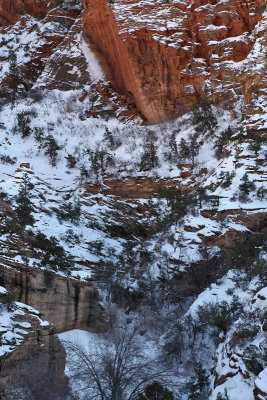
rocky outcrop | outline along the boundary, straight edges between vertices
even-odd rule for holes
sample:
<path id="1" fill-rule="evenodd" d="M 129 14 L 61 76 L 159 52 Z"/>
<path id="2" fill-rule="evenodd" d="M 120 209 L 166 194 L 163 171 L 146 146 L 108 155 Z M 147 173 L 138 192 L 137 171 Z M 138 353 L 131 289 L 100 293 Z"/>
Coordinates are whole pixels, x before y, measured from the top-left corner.
<path id="1" fill-rule="evenodd" d="M 255 41 L 251 35 L 256 24 L 263 16 L 265 1 L 246 2 L 233 0 L 225 2 L 200 0 L 173 3 L 165 2 L 147 2 L 141 6 L 137 1 L 119 1 L 109 7 L 106 0 L 83 0 L 85 12 L 83 19 L 85 37 L 96 52 L 115 90 L 125 94 L 129 104 L 136 104 L 148 123 L 158 123 L 188 111 L 200 98 L 208 97 L 217 105 L 230 109 L 243 94 L 241 85 L 237 79 L 241 62 L 247 57 Z"/>
<path id="2" fill-rule="evenodd" d="M 38 377 L 46 375 L 52 377 L 55 384 L 64 384 L 65 354 L 64 349 L 54 331 L 54 327 L 46 321 L 43 321 L 40 317 L 40 313 L 31 307 L 21 303 L 10 303 L 5 305 L 1 304 L 1 325 L 0 340 L 1 344 L 0 365 L 0 398 L 3 391 L 8 390 L 12 387 L 22 387 L 29 382 L 36 386 L 36 390 L 40 384 L 37 379 L 33 382 L 34 376 Z M 28 376 L 32 377 L 29 379 L 24 379 Z"/>
<path id="3" fill-rule="evenodd" d="M 0 274 L 0 284 L 13 293 L 18 300 L 39 310 L 43 318 L 54 324 L 56 332 L 61 332 L 73 329 L 89 329 L 94 331 L 98 328 L 102 318 L 102 313 L 101 308 L 98 303 L 98 296 L 93 281 L 84 282 L 65 277 L 46 270 L 42 270 L 38 268 L 26 268 L 15 262 L 9 262 L 10 265 L 3 265 L 3 259 Z"/>
<path id="4" fill-rule="evenodd" d="M 29 14 L 35 17 L 40 18 L 45 16 L 46 12 L 50 9 L 54 7 L 62 1 L 60 0 L 50 0 L 52 1 L 44 0 L 0 0 L 0 26 L 3 26 L 13 24 L 17 22 L 21 15 Z"/>

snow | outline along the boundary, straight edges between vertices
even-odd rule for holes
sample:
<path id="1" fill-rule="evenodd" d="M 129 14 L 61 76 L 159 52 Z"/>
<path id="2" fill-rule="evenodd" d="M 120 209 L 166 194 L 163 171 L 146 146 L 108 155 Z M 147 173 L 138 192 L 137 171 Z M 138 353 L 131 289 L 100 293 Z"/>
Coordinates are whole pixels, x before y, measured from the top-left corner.
<path id="1" fill-rule="evenodd" d="M 261 391 L 266 394 L 267 394 L 267 366 L 259 375 L 256 379 L 255 382 L 255 386 Z"/>

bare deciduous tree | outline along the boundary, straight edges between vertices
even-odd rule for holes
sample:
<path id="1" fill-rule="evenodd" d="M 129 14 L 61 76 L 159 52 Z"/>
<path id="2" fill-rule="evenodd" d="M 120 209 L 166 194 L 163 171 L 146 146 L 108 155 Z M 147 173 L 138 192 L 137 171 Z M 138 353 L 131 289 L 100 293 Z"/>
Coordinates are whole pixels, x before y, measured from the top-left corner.
<path id="1" fill-rule="evenodd" d="M 131 400 L 135 399 L 139 391 L 143 389 L 145 385 L 161 375 L 154 367 L 155 363 L 150 357 L 146 357 L 142 351 L 140 344 L 140 337 L 137 329 L 132 329 L 127 327 L 116 327 L 111 329 L 105 334 L 102 337 L 94 348 L 87 349 L 80 344 L 74 344 L 70 342 L 65 342 L 65 346 L 68 354 L 71 377 L 75 382 L 79 382 L 79 386 L 83 388 L 86 399 L 109 400 Z"/>

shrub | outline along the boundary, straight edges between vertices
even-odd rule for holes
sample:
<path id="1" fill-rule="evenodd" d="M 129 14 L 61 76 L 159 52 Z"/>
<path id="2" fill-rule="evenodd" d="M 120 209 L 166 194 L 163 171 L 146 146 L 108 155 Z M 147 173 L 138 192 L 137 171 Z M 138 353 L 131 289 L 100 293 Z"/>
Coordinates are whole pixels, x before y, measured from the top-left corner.
<path id="1" fill-rule="evenodd" d="M 252 339 L 256 336 L 260 329 L 258 325 L 251 323 L 247 321 L 246 323 L 239 323 L 235 328 L 235 330 L 232 335 L 231 342 L 232 345 L 239 344 L 241 344 L 248 340 Z"/>
<path id="2" fill-rule="evenodd" d="M 41 260 L 41 265 L 48 267 L 50 267 L 55 270 L 60 270 L 67 271 L 73 267 L 74 263 L 73 258 L 65 252 L 64 247 L 60 246 L 58 241 L 55 237 L 51 236 L 49 240 L 43 233 L 39 232 L 35 235 L 33 234 L 28 236 L 28 241 L 31 246 L 35 251 L 40 250 L 41 251 L 37 252 Z"/>
<path id="3" fill-rule="evenodd" d="M 139 393 L 136 399 L 137 400 L 174 400 L 173 392 L 168 389 L 164 387 L 163 387 L 161 383 L 157 381 L 152 382 L 154 383 L 149 384 L 144 388 L 144 392 L 143 393 Z"/>
<path id="4" fill-rule="evenodd" d="M 12 158 L 8 155 L 0 155 L 0 161 L 4 164 L 9 164 L 14 165 L 16 163 L 17 159 L 17 157 L 12 157 Z"/>
<path id="5" fill-rule="evenodd" d="M 22 111 L 24 112 L 20 112 L 17 116 L 17 119 L 18 129 L 21 134 L 22 138 L 24 138 L 30 135 L 32 131 L 30 127 L 30 120 L 29 113 Z"/>
<path id="6" fill-rule="evenodd" d="M 71 202 L 61 205 L 59 208 L 57 212 L 57 216 L 59 220 L 69 220 L 73 223 L 75 222 L 76 224 L 79 220 L 81 215 L 81 209 L 80 202 L 78 199 L 74 204 L 70 203 Z"/>
<path id="7" fill-rule="evenodd" d="M 215 155 L 217 159 L 220 159 L 222 157 L 223 153 L 223 148 L 228 145 L 228 144 L 234 133 L 234 132 L 230 126 L 228 126 L 228 128 L 224 131 L 221 134 L 217 139 L 215 143 Z"/>
<path id="8" fill-rule="evenodd" d="M 249 201 L 249 195 L 251 191 L 255 191 L 256 188 L 255 183 L 250 181 L 246 172 L 241 179 L 242 182 L 239 186 L 239 199 L 241 202 L 245 202 Z"/>
<path id="9" fill-rule="evenodd" d="M 262 371 L 267 360 L 267 353 L 265 356 L 262 352 L 257 346 L 253 345 L 250 345 L 245 348 L 243 360 L 247 369 L 254 374 L 257 375 Z"/>
<path id="10" fill-rule="evenodd" d="M 44 153 L 50 157 L 50 161 L 52 166 L 55 166 L 58 153 L 58 152 L 62 147 L 58 145 L 58 144 L 54 138 L 53 135 L 50 134 L 46 136 L 44 140 L 44 145 L 45 151 Z"/>
<path id="11" fill-rule="evenodd" d="M 69 154 L 68 153 L 67 157 L 65 157 L 67 161 L 67 167 L 70 168 L 74 168 L 76 166 L 77 162 L 77 160 L 73 155 Z"/>

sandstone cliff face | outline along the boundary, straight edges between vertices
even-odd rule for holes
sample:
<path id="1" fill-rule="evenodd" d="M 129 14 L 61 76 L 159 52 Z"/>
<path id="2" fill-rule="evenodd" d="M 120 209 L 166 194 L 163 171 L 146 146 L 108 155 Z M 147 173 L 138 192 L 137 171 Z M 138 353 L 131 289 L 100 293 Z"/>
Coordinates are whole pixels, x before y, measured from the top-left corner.
<path id="1" fill-rule="evenodd" d="M 48 10 L 54 7 L 59 4 L 61 0 L 54 0 L 50 1 L 46 0 L 0 0 L 0 26 L 3 26 L 13 24 L 17 22 L 21 15 L 28 14 L 38 18 L 43 17 Z"/>
<path id="2" fill-rule="evenodd" d="M 31 307 L 21 303 L 5 305 L 1 304 L 1 327 L 0 340 L 1 344 L 0 365 L 0 395 L 2 394 L 1 390 L 19 384 L 18 380 L 24 375 L 31 374 L 51 374 L 56 381 L 62 384 L 64 380 L 65 358 L 65 351 L 54 331 L 54 327 L 46 321 L 41 320 L 40 313 Z M 38 387 L 38 382 L 31 382 L 34 384 Z M 26 380 L 20 383 L 21 385 L 25 384 Z"/>
<path id="3" fill-rule="evenodd" d="M 158 123 L 185 112 L 202 97 L 208 97 L 219 106 L 231 108 L 242 94 L 242 88 L 237 79 L 240 64 L 248 55 L 255 41 L 255 37 L 251 35 L 256 24 L 262 17 L 265 1 L 259 0 L 253 2 L 233 1 L 226 2 L 197 0 L 183 3 L 147 2 L 142 6 L 136 1 L 121 1 L 108 8 L 106 0 L 84 0 L 84 34 L 97 53 L 115 90 L 125 94 L 130 104 L 133 100 L 149 123 Z"/>
<path id="4" fill-rule="evenodd" d="M 96 330 L 101 319 L 101 308 L 98 303 L 98 296 L 93 281 L 89 282 L 81 282 L 58 275 L 49 271 L 32 268 L 25 268 L 15 263 L 13 268 L 1 266 L 0 279 L 2 285 L 8 290 L 15 294 L 18 300 L 39 310 L 43 318 L 54 324 L 56 332 L 61 332 L 73 329 L 85 329 Z"/>

